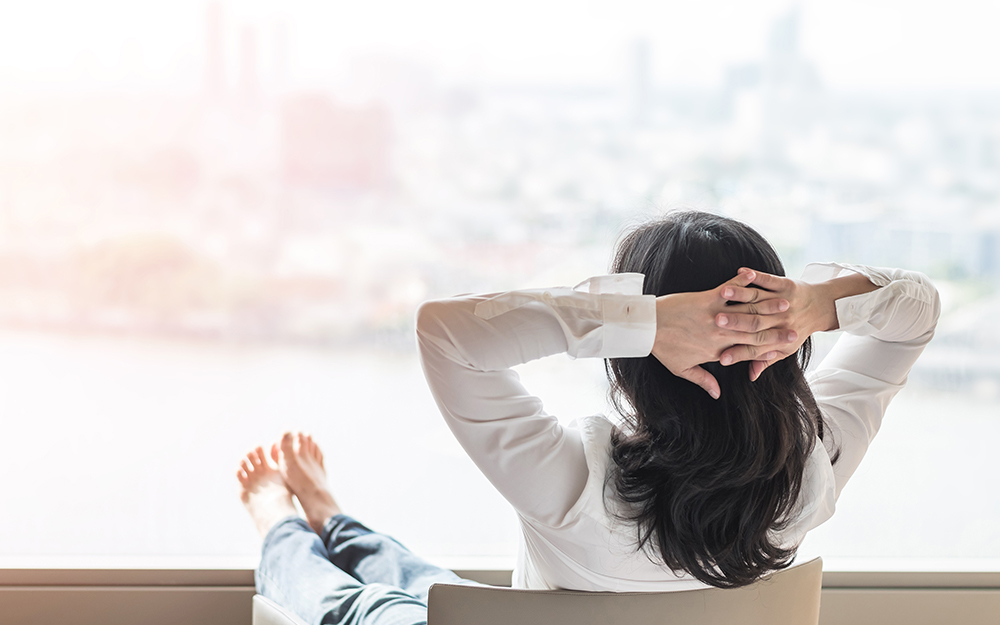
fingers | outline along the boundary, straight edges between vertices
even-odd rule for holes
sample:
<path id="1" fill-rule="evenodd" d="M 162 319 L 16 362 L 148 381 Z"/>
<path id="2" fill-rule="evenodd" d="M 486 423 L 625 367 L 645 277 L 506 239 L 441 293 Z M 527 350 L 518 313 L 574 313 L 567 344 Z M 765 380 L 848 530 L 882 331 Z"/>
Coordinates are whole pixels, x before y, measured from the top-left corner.
<path id="1" fill-rule="evenodd" d="M 751 360 L 763 359 L 763 356 L 767 354 L 768 350 L 755 345 L 736 345 L 724 351 L 721 355 L 719 361 L 724 366 L 729 366 L 736 363 Z"/>
<path id="2" fill-rule="evenodd" d="M 769 291 L 779 291 L 787 287 L 792 281 L 787 278 L 766 273 L 765 272 L 755 271 L 756 276 L 751 283 Z M 743 272 L 744 268 L 739 271 Z"/>
<path id="3" fill-rule="evenodd" d="M 787 311 L 790 307 L 790 303 L 787 299 L 781 298 L 770 298 L 751 303 L 746 303 L 732 304 L 725 307 L 725 314 L 734 313 L 743 313 L 757 315 L 775 315 Z"/>
<path id="4" fill-rule="evenodd" d="M 787 330 L 782 327 L 758 332 L 734 335 L 734 340 L 740 341 L 740 344 L 734 345 L 722 352 L 719 356 L 719 362 L 726 366 L 746 360 L 761 360 L 760 355 L 773 350 L 779 350 L 798 340 L 799 336 L 795 330 Z"/>
<path id="5" fill-rule="evenodd" d="M 715 320 L 718 327 L 738 332 L 755 332 L 772 328 L 782 324 L 785 320 L 777 315 L 788 310 L 788 301 L 775 299 L 755 304 L 740 305 L 731 307 L 732 312 L 717 313 Z"/>
<path id="6" fill-rule="evenodd" d="M 793 281 L 787 278 L 745 268 L 741 268 L 736 277 L 723 285 L 720 289 L 721 296 L 729 301 L 748 303 L 760 301 L 767 299 L 769 294 L 782 291 L 792 285 Z M 752 285 L 760 288 L 750 288 Z"/>
<path id="7" fill-rule="evenodd" d="M 784 356 L 795 351 L 793 344 L 797 341 L 797 332 L 781 329 L 776 329 L 759 332 L 751 335 L 743 335 L 752 339 L 745 344 L 734 345 L 721 353 L 718 361 L 725 367 L 739 362 L 751 360 L 770 360 L 779 355 Z"/>
<path id="8" fill-rule="evenodd" d="M 726 282 L 723 286 L 727 286 L 746 287 L 753 283 L 757 275 L 754 270 L 747 268 L 742 268 L 738 270 L 737 275 L 732 279 Z"/>
<path id="9" fill-rule="evenodd" d="M 797 352 L 797 350 L 786 351 L 771 349 L 758 354 L 752 358 L 744 357 L 756 351 L 763 351 L 755 346 L 738 346 L 727 351 L 719 361 L 725 365 L 744 360 L 750 360 L 749 367 L 749 375 L 751 382 L 756 381 L 764 371 L 773 364 Z M 726 362 L 729 358 L 733 358 L 733 360 Z"/>
<path id="10" fill-rule="evenodd" d="M 755 360 L 750 363 L 749 372 L 751 382 L 755 382 L 765 370 L 773 364 L 792 355 L 795 351 L 785 353 L 779 351 L 766 354 L 759 360 Z"/>
<path id="11" fill-rule="evenodd" d="M 678 377 L 685 379 L 697 385 L 707 392 L 713 399 L 718 399 L 721 394 L 720 388 L 716 379 L 706 370 L 700 366 L 696 366 L 677 373 Z"/>
<path id="12" fill-rule="evenodd" d="M 775 294 L 759 288 L 744 287 L 728 284 L 721 287 L 720 292 L 721 297 L 728 302 L 747 303 L 752 303 L 764 301 L 776 298 Z"/>
<path id="13" fill-rule="evenodd" d="M 774 357 L 766 360 L 755 361 L 751 362 L 750 369 L 750 376 L 751 382 L 755 382 L 760 376 L 766 368 L 788 356 L 786 355 L 779 354 Z"/>
<path id="14" fill-rule="evenodd" d="M 751 382 L 753 382 L 757 380 L 763 372 L 774 360 L 770 360 L 766 361 L 762 360 L 751 361 L 749 368 L 749 374 Z"/>

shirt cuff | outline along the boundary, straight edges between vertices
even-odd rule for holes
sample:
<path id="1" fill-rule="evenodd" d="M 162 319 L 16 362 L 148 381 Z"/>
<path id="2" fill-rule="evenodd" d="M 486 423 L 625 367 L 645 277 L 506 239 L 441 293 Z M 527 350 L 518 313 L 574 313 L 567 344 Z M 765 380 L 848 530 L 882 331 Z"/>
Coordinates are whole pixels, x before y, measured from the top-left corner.
<path id="1" fill-rule="evenodd" d="M 886 292 L 881 288 L 870 292 L 848 297 L 841 298 L 835 301 L 835 306 L 840 330 L 851 334 L 868 335 L 878 329 L 869 324 L 877 304 L 886 296 Z M 887 270 L 860 265 L 826 262 L 808 264 L 803 273 L 802 278 L 804 282 L 817 283 L 836 278 L 849 273 L 861 274 L 878 287 L 884 287 L 893 282 L 893 278 Z"/>
<path id="2" fill-rule="evenodd" d="M 887 270 L 867 266 L 842 263 L 824 262 L 822 263 L 811 263 L 804 269 L 801 280 L 810 283 L 817 283 L 839 277 L 847 273 L 857 273 L 863 275 L 880 288 L 886 286 L 894 280 Z"/>
<path id="3" fill-rule="evenodd" d="M 656 333 L 656 298 L 652 295 L 622 296 L 602 296 L 603 339 L 599 357 L 610 358 L 645 357 L 651 353 Z"/>

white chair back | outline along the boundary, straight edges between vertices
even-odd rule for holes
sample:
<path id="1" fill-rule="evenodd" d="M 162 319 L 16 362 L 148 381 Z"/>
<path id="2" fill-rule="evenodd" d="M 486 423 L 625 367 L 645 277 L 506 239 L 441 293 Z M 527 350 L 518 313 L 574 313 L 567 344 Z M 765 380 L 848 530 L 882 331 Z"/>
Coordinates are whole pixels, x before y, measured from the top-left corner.
<path id="1" fill-rule="evenodd" d="M 428 625 L 793 625 L 818 625 L 822 576 L 822 560 L 816 559 L 773 574 L 752 585 L 736 589 L 704 589 L 669 592 L 630 592 L 626 593 L 532 590 L 440 584 L 430 587 Z"/>

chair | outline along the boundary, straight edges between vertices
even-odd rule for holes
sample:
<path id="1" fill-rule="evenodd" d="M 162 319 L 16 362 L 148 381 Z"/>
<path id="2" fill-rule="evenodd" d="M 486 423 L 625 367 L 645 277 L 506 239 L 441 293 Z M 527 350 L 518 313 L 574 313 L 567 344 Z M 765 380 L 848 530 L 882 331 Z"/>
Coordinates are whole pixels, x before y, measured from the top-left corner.
<path id="1" fill-rule="evenodd" d="M 428 608 L 428 625 L 744 625 L 818 625 L 823 560 L 816 559 L 773 574 L 750 586 L 737 589 L 703 589 L 668 592 L 628 592 L 624 593 L 536 590 L 437 584 L 430 588 Z M 260 596 L 254 598 L 254 625 L 302 625 L 300 621 Z"/>
<path id="2" fill-rule="evenodd" d="M 261 595 L 254 595 L 252 609 L 252 625 L 307 625 L 295 615 L 268 599 Z"/>

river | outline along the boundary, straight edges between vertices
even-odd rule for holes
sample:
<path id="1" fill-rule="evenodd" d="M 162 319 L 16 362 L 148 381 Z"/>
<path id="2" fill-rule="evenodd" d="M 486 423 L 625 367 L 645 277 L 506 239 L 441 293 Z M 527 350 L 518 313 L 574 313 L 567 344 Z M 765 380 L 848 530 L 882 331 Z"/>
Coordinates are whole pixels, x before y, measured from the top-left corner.
<path id="1" fill-rule="evenodd" d="M 509 563 L 517 546 L 514 515 L 453 440 L 427 390 L 414 351 L 341 350 L 0 331 L 0 472 L 0 559 L 46 561 L 56 558 L 152 558 L 212 562 L 252 562 L 260 543 L 237 497 L 236 465 L 244 452 L 290 428 L 311 432 L 325 450 L 333 491 L 344 509 L 375 528 L 394 534 L 414 550 L 446 562 Z M 1000 405 L 996 400 L 908 388 L 892 403 L 881 433 L 841 498 L 835 518 L 809 536 L 805 549 L 836 558 L 1000 558 L 1000 475 L 995 458 L 1000 432 Z M 527 387 L 545 398 L 548 411 L 565 420 L 606 410 L 602 363 L 556 357 L 519 368 Z"/>

